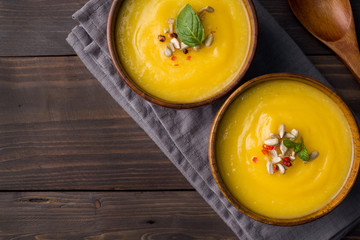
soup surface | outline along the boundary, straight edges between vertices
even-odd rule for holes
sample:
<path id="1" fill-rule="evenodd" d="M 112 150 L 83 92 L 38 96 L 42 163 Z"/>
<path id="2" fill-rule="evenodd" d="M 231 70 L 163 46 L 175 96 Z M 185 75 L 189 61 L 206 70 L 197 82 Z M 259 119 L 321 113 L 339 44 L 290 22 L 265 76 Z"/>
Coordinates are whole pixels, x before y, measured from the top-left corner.
<path id="1" fill-rule="evenodd" d="M 325 94 L 313 87 L 301 82 L 289 80 L 275 80 L 255 85 L 240 95 L 229 107 L 219 125 L 215 152 L 219 170 L 225 184 L 236 199 L 246 207 L 262 215 L 270 217 L 288 219 L 307 215 L 314 212 L 324 206 L 335 196 L 342 186 L 348 175 L 353 155 L 351 135 L 350 129 L 345 117 L 337 105 Z M 262 152 L 264 141 L 269 138 L 270 133 L 278 133 L 279 124 L 285 124 L 287 132 L 294 128 L 299 129 L 299 139 L 301 136 L 309 153 L 315 150 L 319 152 L 319 157 L 309 162 L 304 162 L 297 156 L 283 175 L 278 172 L 271 175 L 267 172 L 266 163 L 272 158 Z M 253 157 L 257 157 L 257 161 L 253 161 Z"/>
<path id="2" fill-rule="evenodd" d="M 250 35 L 249 17 L 241 0 L 220 1 L 216 0 L 125 0 L 118 16 L 116 27 L 116 43 L 122 65 L 132 80 L 146 92 L 163 100 L 175 103 L 192 103 L 205 100 L 216 95 L 225 89 L 242 68 L 246 57 L 249 53 Z M 212 13 L 206 13 L 203 22 L 206 37 L 211 31 L 214 36 L 214 41 L 210 47 L 203 47 L 197 51 L 190 49 L 186 55 L 180 50 L 175 51 L 172 58 L 165 56 L 164 51 L 170 40 L 169 34 L 164 34 L 164 29 L 169 28 L 167 19 L 171 18 L 175 19 L 183 7 L 189 3 L 195 11 L 207 6 L 211 6 L 216 10 Z M 161 42 L 157 37 L 161 34 L 166 37 L 166 42 Z"/>

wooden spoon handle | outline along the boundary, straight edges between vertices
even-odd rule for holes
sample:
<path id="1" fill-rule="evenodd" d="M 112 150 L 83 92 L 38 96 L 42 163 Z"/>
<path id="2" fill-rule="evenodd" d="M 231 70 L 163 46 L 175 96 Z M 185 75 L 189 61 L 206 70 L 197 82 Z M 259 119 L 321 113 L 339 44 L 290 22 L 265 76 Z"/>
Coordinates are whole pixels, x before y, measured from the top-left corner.
<path id="1" fill-rule="evenodd" d="M 348 48 L 344 49 L 340 49 L 334 50 L 337 54 L 343 61 L 347 66 L 356 78 L 359 83 L 360 83 L 360 53 L 358 49 L 356 48 Z"/>
<path id="2" fill-rule="evenodd" d="M 326 45 L 332 49 L 343 61 L 347 66 L 356 78 L 359 83 L 360 83 L 360 55 L 359 48 L 357 40 L 355 26 L 353 17 L 349 27 L 349 28 L 346 34 L 340 39 L 338 41 L 332 42 L 323 41 Z"/>

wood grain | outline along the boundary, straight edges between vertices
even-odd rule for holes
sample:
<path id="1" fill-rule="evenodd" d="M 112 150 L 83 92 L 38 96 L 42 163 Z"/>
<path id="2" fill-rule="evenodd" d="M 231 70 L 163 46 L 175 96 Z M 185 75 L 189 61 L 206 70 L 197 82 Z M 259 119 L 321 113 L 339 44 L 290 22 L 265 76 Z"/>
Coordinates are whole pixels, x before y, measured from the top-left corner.
<path id="1" fill-rule="evenodd" d="M 9 192 L 0 194 L 0 239 L 5 240 L 15 239 L 20 240 L 30 239 L 45 240 L 73 240 L 84 239 L 88 240 L 113 239 L 165 239 L 179 239 L 183 240 L 190 239 L 236 239 L 234 234 L 218 216 L 195 191 L 180 192 L 176 191 L 168 192 L 69 192 L 65 193 L 57 192 L 33 192 L 29 193 L 19 192 Z"/>
<path id="2" fill-rule="evenodd" d="M 71 15 L 85 4 L 88 0 L 0 0 L 0 56 L 19 56 L 14 58 L 0 57 L 0 190 L 10 190 L 0 194 L 0 239 L 141 239 L 228 239 L 236 239 L 222 221 L 196 193 L 188 190 L 192 188 L 152 141 L 118 105 L 91 75 L 77 57 L 38 57 L 42 56 L 75 55 L 64 39 L 77 22 L 71 19 Z M 304 51 L 345 100 L 355 111 L 360 112 L 360 87 L 346 68 L 331 52 L 304 29 L 292 14 L 286 0 L 259 0 Z M 351 0 L 356 24 L 360 22 L 360 1 Z M 360 239 L 360 224 L 344 239 Z M 17 190 L 26 191 L 42 190 L 44 192 L 13 192 Z M 52 192 L 55 190 L 70 190 L 69 192 Z M 131 191 L 110 192 L 115 189 Z M 359 39 L 360 26 L 356 25 Z M 71 190 L 82 190 L 78 193 Z"/>
<path id="3" fill-rule="evenodd" d="M 340 59 L 335 56 L 331 56 L 309 56 L 309 58 L 316 67 L 323 75 L 329 82 L 334 88 L 334 89 L 353 111 L 360 114 L 360 86 L 354 77 L 351 73 L 340 60 Z"/>
<path id="4" fill-rule="evenodd" d="M 359 240 L 360 238 L 360 225 L 359 225 L 356 227 L 346 235 L 343 239 L 344 240 Z"/>
<path id="5" fill-rule="evenodd" d="M 91 75 L 77 57 L 62 57 L 36 58 L 0 58 L 0 190 L 35 190 L 80 189 L 105 190 L 114 189 L 187 189 L 191 188 L 185 179 L 137 124 L 132 120 Z"/>
<path id="6" fill-rule="evenodd" d="M 332 54 L 332 52 L 324 45 L 309 33 L 300 23 L 296 18 L 292 12 L 288 4 L 288 0 L 258 0 L 269 12 L 284 29 L 293 39 L 307 55 L 317 55 Z M 360 39 L 360 25 L 356 23 L 360 23 L 360 1 L 356 0 L 350 0 L 354 17 L 357 34 L 358 39 Z"/>
<path id="7" fill-rule="evenodd" d="M 294 14 L 309 32 L 320 41 L 330 48 L 333 52 L 337 54 L 348 67 L 356 78 L 360 84 L 360 54 L 355 29 L 355 24 L 350 3 L 348 0 L 326 1 L 327 2 L 300 0 L 288 0 L 290 6 Z M 338 11 L 330 11 L 335 8 Z"/>
<path id="8" fill-rule="evenodd" d="M 78 1 L 68 0 L 57 1 L 51 0 L 1 0 L 0 3 L 0 56 L 24 56 L 57 55 L 75 55 L 70 46 L 66 43 L 65 38 L 71 30 L 77 23 L 71 18 L 72 14 L 83 6 L 88 0 L 76 0 Z"/>
<path id="9" fill-rule="evenodd" d="M 74 55 L 73 51 L 65 40 L 68 34 L 77 23 L 71 18 L 72 14 L 83 6 L 88 0 L 80 0 L 76 1 L 68 0 L 59 1 L 35 0 L 14 0 L 10 1 L 4 0 L 0 0 L 0 56 L 27 56 Z M 329 54 L 332 52 L 328 49 L 306 31 L 299 23 L 292 13 L 287 3 L 287 0 L 258 0 L 270 13 L 297 43 L 306 54 Z M 360 22 L 360 1 L 356 0 L 351 0 L 355 21 L 355 23 Z M 360 26 L 356 26 L 359 39 L 360 33 Z"/>
<path id="10" fill-rule="evenodd" d="M 23 58 L 0 58 L 0 190 L 72 190 L 77 189 L 90 190 L 183 189 L 191 189 L 191 187 L 179 172 L 144 132 L 118 105 L 93 77 L 77 57 L 27 57 Z M 322 56 L 315 56 L 310 59 L 330 81 L 353 110 L 360 112 L 360 88 L 349 71 L 336 57 Z"/>

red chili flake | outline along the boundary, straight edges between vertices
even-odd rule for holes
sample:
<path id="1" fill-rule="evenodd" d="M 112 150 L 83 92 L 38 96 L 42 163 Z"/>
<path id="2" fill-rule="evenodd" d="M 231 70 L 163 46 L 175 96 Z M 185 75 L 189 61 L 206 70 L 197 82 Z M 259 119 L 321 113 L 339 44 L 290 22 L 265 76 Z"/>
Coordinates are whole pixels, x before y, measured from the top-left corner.
<path id="1" fill-rule="evenodd" d="M 288 157 L 284 157 L 283 161 L 287 161 L 290 162 L 290 158 Z"/>
<path id="2" fill-rule="evenodd" d="M 170 36 L 173 38 L 177 38 L 179 36 L 175 33 L 171 33 Z"/>
<path id="3" fill-rule="evenodd" d="M 285 166 L 289 167 L 292 166 L 291 162 L 283 161 L 285 162 L 283 162 Z"/>
<path id="4" fill-rule="evenodd" d="M 258 159 L 257 157 L 253 157 L 252 160 L 254 163 L 257 163 Z"/>
<path id="5" fill-rule="evenodd" d="M 279 170 L 278 169 L 278 166 L 277 165 L 273 165 L 274 172 L 275 171 Z"/>
<path id="6" fill-rule="evenodd" d="M 174 66 L 179 66 L 179 64 L 175 64 Z"/>
<path id="7" fill-rule="evenodd" d="M 177 59 L 176 56 L 172 56 L 171 59 L 173 61 L 175 61 Z"/>
<path id="8" fill-rule="evenodd" d="M 290 158 L 286 157 L 283 159 L 283 161 L 284 165 L 288 167 L 292 166 L 291 161 L 290 163 Z"/>
<path id="9" fill-rule="evenodd" d="M 270 145 L 263 144 L 263 149 L 269 150 L 273 150 L 275 148 L 272 146 L 268 146 Z"/>
<path id="10" fill-rule="evenodd" d="M 191 60 L 191 56 L 187 56 L 187 60 Z"/>
<path id="11" fill-rule="evenodd" d="M 164 42 L 166 39 L 167 38 L 163 35 L 158 35 L 158 38 L 160 42 Z"/>
<path id="12" fill-rule="evenodd" d="M 269 151 L 265 150 L 267 149 L 262 149 L 262 153 L 265 155 L 269 155 Z"/>

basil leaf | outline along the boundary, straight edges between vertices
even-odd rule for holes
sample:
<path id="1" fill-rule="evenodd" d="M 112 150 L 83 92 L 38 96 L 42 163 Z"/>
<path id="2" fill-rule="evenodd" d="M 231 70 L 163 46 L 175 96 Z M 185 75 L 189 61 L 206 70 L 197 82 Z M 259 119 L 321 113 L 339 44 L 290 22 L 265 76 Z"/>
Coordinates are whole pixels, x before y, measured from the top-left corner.
<path id="1" fill-rule="evenodd" d="M 297 153 L 301 151 L 303 147 L 303 146 L 306 147 L 303 145 L 303 141 L 302 137 L 300 141 L 301 142 L 295 143 L 294 152 Z"/>
<path id="2" fill-rule="evenodd" d="M 299 143 L 295 143 L 294 150 L 295 153 L 297 153 L 301 151 L 303 147 L 303 145 L 300 141 Z"/>
<path id="3" fill-rule="evenodd" d="M 294 148 L 295 147 L 295 143 L 293 141 L 286 139 L 284 139 L 283 142 L 284 146 L 286 146 L 288 148 Z"/>
<path id="4" fill-rule="evenodd" d="M 201 44 L 204 39 L 205 34 L 204 33 L 204 28 L 202 23 L 198 16 L 189 4 L 187 4 L 181 11 L 177 17 L 175 26 L 176 28 L 176 32 L 181 41 L 187 45 L 191 47 L 197 46 Z"/>
<path id="5" fill-rule="evenodd" d="M 304 161 L 309 161 L 310 158 L 307 150 L 304 144 L 302 144 L 302 148 L 301 151 L 298 152 L 298 154 L 299 158 L 303 160 Z"/>

